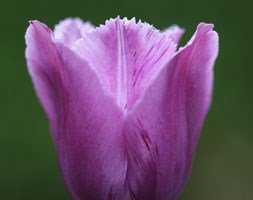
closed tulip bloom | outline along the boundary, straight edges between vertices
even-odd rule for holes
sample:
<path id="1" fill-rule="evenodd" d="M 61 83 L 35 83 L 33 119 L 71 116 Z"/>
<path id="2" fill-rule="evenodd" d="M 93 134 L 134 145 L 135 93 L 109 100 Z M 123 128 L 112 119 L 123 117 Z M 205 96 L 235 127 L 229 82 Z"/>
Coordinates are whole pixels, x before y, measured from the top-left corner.
<path id="1" fill-rule="evenodd" d="M 211 101 L 213 80 L 213 67 L 218 51 L 218 37 L 211 24 L 200 23 L 190 41 L 183 47 L 178 49 L 178 43 L 184 30 L 175 25 L 160 33 L 150 24 L 119 18 L 107 20 L 104 25 L 95 28 L 89 23 L 85 23 L 78 19 L 66 19 L 56 26 L 54 32 L 38 21 L 31 21 L 25 37 L 27 46 L 26 51 L 26 57 L 29 71 L 38 97 L 49 119 L 53 138 L 57 151 L 61 175 L 68 190 L 75 200 L 175 200 L 182 190 L 188 177 L 202 125 Z"/>

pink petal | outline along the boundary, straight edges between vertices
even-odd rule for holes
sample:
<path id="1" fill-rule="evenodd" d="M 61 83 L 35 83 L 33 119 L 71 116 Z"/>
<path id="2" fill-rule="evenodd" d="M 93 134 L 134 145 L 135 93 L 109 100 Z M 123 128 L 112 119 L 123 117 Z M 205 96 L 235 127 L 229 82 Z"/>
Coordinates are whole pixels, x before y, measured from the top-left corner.
<path id="1" fill-rule="evenodd" d="M 97 76 L 85 61 L 81 59 L 72 51 L 67 47 L 61 43 L 54 43 L 52 37 L 52 32 L 44 25 L 36 21 L 32 21 L 26 35 L 27 48 L 26 55 L 28 61 L 29 71 L 33 80 L 37 93 L 42 104 L 49 116 L 51 124 L 54 133 L 62 176 L 67 187 L 75 199 L 123 199 L 124 185 L 127 162 L 124 152 L 125 151 L 122 131 L 123 113 L 117 106 L 112 98 L 105 95 Z"/>
<path id="2" fill-rule="evenodd" d="M 213 25 L 201 23 L 198 27 L 196 32 L 188 44 L 175 55 L 169 63 L 161 71 L 154 81 L 145 92 L 141 100 L 137 103 L 135 108 L 130 112 L 125 121 L 124 126 L 125 139 L 127 143 L 128 158 L 127 179 L 129 189 L 136 199 L 141 199 L 174 200 L 178 196 L 187 180 L 199 135 L 202 125 L 210 104 L 212 90 L 213 70 L 214 62 L 217 56 L 218 48 L 218 36 L 213 30 Z"/>
<path id="3" fill-rule="evenodd" d="M 97 74 L 107 93 L 113 96 L 119 107 L 125 110 L 131 110 L 135 103 L 140 97 L 143 91 L 156 76 L 162 68 L 170 59 L 173 56 L 176 49 L 176 44 L 170 39 L 148 24 L 139 22 L 136 24 L 135 19 L 129 20 L 116 18 L 108 21 L 102 26 L 89 33 L 77 42 L 73 49 L 77 54 L 89 62 L 90 65 Z"/>
<path id="4" fill-rule="evenodd" d="M 90 31 L 94 28 L 93 25 L 88 22 L 86 22 L 84 23 L 81 19 L 77 18 L 67 18 L 59 23 L 59 24 L 55 26 L 54 35 L 56 39 L 62 42 L 66 45 L 71 47 L 75 42 L 76 41 L 82 37 L 89 31 Z"/>
<path id="5" fill-rule="evenodd" d="M 46 25 L 42 24 L 37 21 L 31 21 L 25 37 L 27 46 L 26 51 L 26 56 L 28 67 L 29 72 L 32 78 L 36 91 L 41 103 L 44 108 L 51 123 L 52 127 L 54 133 L 56 133 L 56 120 L 57 122 L 56 112 L 58 105 L 58 97 L 57 88 L 61 87 L 61 83 L 58 77 L 60 76 L 60 68 L 61 62 L 58 56 L 58 52 L 55 48 L 55 44 L 51 41 L 53 37 L 53 33 L 51 31 Z M 56 137 L 54 134 L 54 138 Z"/>
<path id="6" fill-rule="evenodd" d="M 171 26 L 163 31 L 163 34 L 164 32 L 167 36 L 167 37 L 171 38 L 177 45 L 179 43 L 181 38 L 185 31 L 184 29 L 179 27 L 180 26 L 174 25 Z"/>

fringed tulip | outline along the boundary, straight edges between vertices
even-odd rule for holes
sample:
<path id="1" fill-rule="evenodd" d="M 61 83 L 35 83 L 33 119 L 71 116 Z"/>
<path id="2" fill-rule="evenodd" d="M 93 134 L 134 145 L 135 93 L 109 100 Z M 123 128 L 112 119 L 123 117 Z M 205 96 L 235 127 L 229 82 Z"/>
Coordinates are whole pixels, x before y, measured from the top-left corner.
<path id="1" fill-rule="evenodd" d="M 27 46 L 26 53 L 28 69 L 34 84 L 36 92 L 50 122 L 52 135 L 56 146 L 61 174 L 66 187 L 75 200 L 175 200 L 182 190 L 189 175 L 196 146 L 202 125 L 210 104 L 212 94 L 213 74 L 213 67 L 218 51 L 218 37 L 211 24 L 200 23 L 195 33 L 189 42 L 182 48 L 178 48 L 178 43 L 184 30 L 177 26 L 173 26 L 162 33 L 149 24 L 119 18 L 107 20 L 105 24 L 95 28 L 89 23 L 85 23 L 78 19 L 66 19 L 56 26 L 55 30 L 51 31 L 47 26 L 35 20 L 31 21 L 25 37 Z"/>

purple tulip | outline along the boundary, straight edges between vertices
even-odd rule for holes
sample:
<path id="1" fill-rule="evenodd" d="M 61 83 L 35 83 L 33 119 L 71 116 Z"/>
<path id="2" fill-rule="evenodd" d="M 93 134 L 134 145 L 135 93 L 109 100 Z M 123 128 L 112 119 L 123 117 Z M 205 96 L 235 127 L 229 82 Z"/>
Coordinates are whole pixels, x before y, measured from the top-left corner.
<path id="1" fill-rule="evenodd" d="M 202 125 L 210 104 L 212 94 L 213 74 L 213 67 L 218 51 L 218 35 L 213 29 L 213 25 L 203 23 L 199 24 L 195 33 L 191 39 L 183 48 L 177 49 L 177 45 L 184 30 L 175 25 L 163 32 L 158 31 L 150 24 L 117 18 L 106 21 L 105 25 L 95 28 L 90 23 L 84 23 L 79 19 L 66 19 L 56 26 L 53 32 L 45 25 L 37 21 L 31 21 L 26 34 L 26 56 L 29 72 L 31 76 L 38 96 L 50 122 L 53 137 L 57 150 L 61 174 L 65 184 L 74 199 L 86 200 L 174 200 L 181 192 L 189 175 L 196 146 Z"/>

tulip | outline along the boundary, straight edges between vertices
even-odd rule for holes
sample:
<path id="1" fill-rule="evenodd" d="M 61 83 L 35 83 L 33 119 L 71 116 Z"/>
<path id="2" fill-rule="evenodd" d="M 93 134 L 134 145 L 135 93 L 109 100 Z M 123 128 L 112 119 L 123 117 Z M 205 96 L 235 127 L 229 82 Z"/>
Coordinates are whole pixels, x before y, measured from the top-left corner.
<path id="1" fill-rule="evenodd" d="M 119 18 L 107 20 L 104 25 L 95 28 L 88 22 L 84 23 L 79 19 L 67 19 L 59 23 L 53 32 L 45 25 L 36 20 L 30 21 L 30 25 L 26 33 L 26 57 L 29 71 L 38 97 L 48 117 L 54 142 L 56 147 L 61 174 L 66 187 L 74 199 L 81 200 L 174 200 L 179 196 L 188 178 L 202 125 L 209 108 L 212 94 L 213 74 L 213 67 L 218 51 L 218 36 L 211 24 L 200 23 L 190 41 L 183 47 L 178 49 L 178 43 L 184 30 L 175 25 L 162 32 L 147 23 L 137 22 L 133 19 L 129 20 Z"/>

